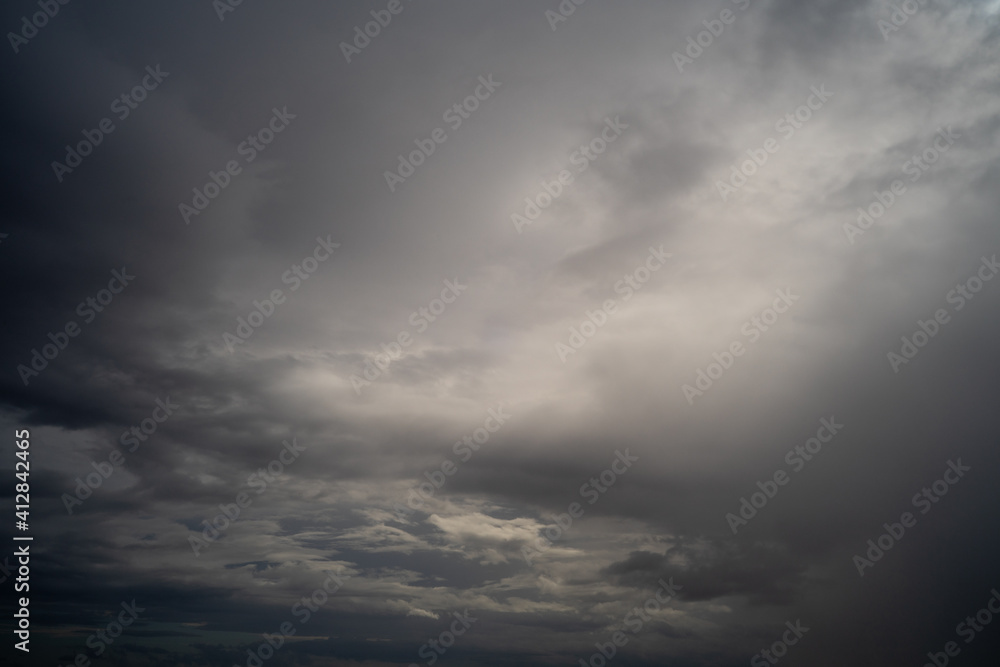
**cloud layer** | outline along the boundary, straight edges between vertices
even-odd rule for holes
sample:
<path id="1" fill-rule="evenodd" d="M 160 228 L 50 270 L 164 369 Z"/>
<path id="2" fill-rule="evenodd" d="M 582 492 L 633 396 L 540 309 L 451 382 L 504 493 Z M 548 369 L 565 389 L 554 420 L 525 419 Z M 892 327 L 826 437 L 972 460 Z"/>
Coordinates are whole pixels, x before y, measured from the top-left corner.
<path id="1" fill-rule="evenodd" d="M 68 665 L 124 601 L 146 609 L 106 650 L 135 665 L 244 665 L 269 636 L 295 629 L 264 663 L 275 665 L 578 664 L 623 632 L 613 660 L 632 665 L 735 665 L 762 658 L 797 620 L 809 628 L 783 661 L 814 666 L 920 664 L 955 640 L 965 665 L 986 664 L 999 642 L 989 623 L 966 644 L 955 626 L 981 609 L 999 582 L 997 520 L 996 330 L 1000 129 L 997 2 L 947 0 L 891 6 L 859 1 L 529 2 L 220 3 L 102 7 L 65 5 L 29 38 L 9 39 L 3 170 L 9 182 L 0 240 L 4 301 L 0 419 L 8 430 L 30 429 L 32 659 Z M 35 4 L 4 7 L 3 26 L 26 36 Z M 0 466 L 12 480 L 17 447 L 8 437 Z M 678 587 L 669 603 L 648 604 L 665 581 Z M 908 513 L 914 519 L 901 536 L 878 540 Z M 36 664 L 8 645 L 13 664 Z"/>

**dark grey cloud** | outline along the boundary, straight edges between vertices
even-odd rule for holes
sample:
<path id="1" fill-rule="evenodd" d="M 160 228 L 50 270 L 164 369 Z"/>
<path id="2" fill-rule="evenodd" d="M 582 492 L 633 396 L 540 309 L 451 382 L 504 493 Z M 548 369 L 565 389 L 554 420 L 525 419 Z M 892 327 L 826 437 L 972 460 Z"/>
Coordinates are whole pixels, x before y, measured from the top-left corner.
<path id="1" fill-rule="evenodd" d="M 971 297 L 953 297 L 998 251 L 997 2 L 928 2 L 883 38 L 892 7 L 860 0 L 583 3 L 400 3 L 401 10 L 347 63 L 341 45 L 390 3 L 243 3 L 219 18 L 214 3 L 65 5 L 17 52 L 7 51 L 3 215 L 0 219 L 1 336 L 0 419 L 6 428 L 31 430 L 32 662 L 5 643 L 12 664 L 69 664 L 122 601 L 146 607 L 107 654 L 137 666 L 240 664 L 286 621 L 298 630 L 266 665 L 426 664 L 426 647 L 466 608 L 480 620 L 439 659 L 468 664 L 565 664 L 588 658 L 667 579 L 682 586 L 675 601 L 650 615 L 615 658 L 622 664 L 737 665 L 780 638 L 785 622 L 800 619 L 811 629 L 784 661 L 819 666 L 913 664 L 959 640 L 963 664 L 988 664 L 998 645 L 993 624 L 966 645 L 954 629 L 998 587 L 996 524 L 996 289 L 989 281 Z M 917 521 L 861 578 L 852 560 L 906 511 Z M 107 116 L 116 127 L 59 182 L 51 166 Z M 887 357 L 942 308 L 950 317 L 908 363 L 894 370 Z M 781 471 L 789 480 L 734 534 L 726 517 Z M 923 515 L 914 499 L 958 459 L 972 469 Z M 242 169 L 187 225 L 180 210 L 232 160 Z M 394 192 L 384 178 L 438 129 L 446 136 Z M 111 105 L 158 65 L 168 74 L 125 119 Z M 779 147 L 724 201 L 718 187 L 771 137 Z M 334 571 L 344 585 L 301 624 L 293 609 Z M 251 162 L 239 147 L 267 126 L 276 110 L 295 116 Z M 787 458 L 816 434 L 822 418 L 845 426 L 800 468 Z M 906 188 L 861 235 L 845 230 L 897 180 Z M 190 544 L 243 493 L 252 501 L 196 554 Z M 780 128 L 820 85 L 834 94 L 787 136 Z M 930 148 L 944 127 L 956 140 L 918 173 L 906 164 Z M 178 407 L 134 448 L 129 439 L 167 399 Z M 474 97 L 482 76 L 500 84 L 456 125 L 454 106 Z M 86 299 L 101 299 L 115 270 L 136 277 L 99 312 Z M 14 32 L 37 5 L 13 4 L 0 9 L 0 23 Z M 543 193 L 551 199 L 520 231 L 511 218 Z M 776 290 L 790 290 L 798 300 L 769 323 Z M 711 372 L 713 383 L 690 403 L 681 389 Z M 604 473 L 625 449 L 639 460 L 625 472 Z M 267 473 L 292 437 L 306 449 Z M 0 468 L 13 481 L 15 446 L 8 438 Z M 652 248 L 671 257 L 655 272 L 642 268 Z M 614 118 L 628 126 L 613 140 L 595 141 Z M 328 259 L 310 264 L 322 242 L 340 244 Z M 446 280 L 465 286 L 452 303 L 441 299 Z M 10 584 L 10 550 L 0 553 L 0 578 Z M 691 37 L 702 51 L 677 71 Z M 104 479 L 98 470 L 119 455 L 124 462 Z M 546 14 L 576 8 L 553 29 Z M 510 416 L 501 425 L 486 420 L 500 407 Z M 746 352 L 725 361 L 737 340 Z M 13 482 L 0 489 L 13 507 Z"/>

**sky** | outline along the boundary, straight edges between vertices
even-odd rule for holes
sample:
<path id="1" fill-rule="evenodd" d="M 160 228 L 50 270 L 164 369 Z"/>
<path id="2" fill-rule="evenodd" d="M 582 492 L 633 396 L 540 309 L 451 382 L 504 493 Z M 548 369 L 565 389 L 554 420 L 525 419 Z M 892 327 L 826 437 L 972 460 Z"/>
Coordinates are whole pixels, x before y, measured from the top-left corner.
<path id="1" fill-rule="evenodd" d="M 96 3 L 19 0 L 4 4 L 3 211 L 0 221 L 0 415 L 2 650 L 8 664 L 227 667 L 450 665 L 796 666 L 993 665 L 1000 646 L 1000 502 L 997 398 L 1000 267 L 1000 3 L 968 0 L 715 0 L 706 3 L 588 0 Z"/>

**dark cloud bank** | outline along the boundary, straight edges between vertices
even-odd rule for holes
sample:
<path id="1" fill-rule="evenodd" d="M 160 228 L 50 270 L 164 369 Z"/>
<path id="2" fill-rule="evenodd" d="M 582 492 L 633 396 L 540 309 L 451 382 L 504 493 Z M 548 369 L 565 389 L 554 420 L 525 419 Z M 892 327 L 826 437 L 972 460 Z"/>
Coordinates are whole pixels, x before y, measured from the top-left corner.
<path id="1" fill-rule="evenodd" d="M 1000 642 L 1000 585 L 998 405 L 1000 118 L 998 2 L 720 1 L 710 2 L 203 2 L 174 3 L 7 2 L 3 172 L 8 185 L 0 230 L 2 455 L 4 652 L 11 664 L 179 665 L 623 665 L 813 665 L 994 665 Z M 30 531 L 14 529 L 16 438 L 30 430 Z M 30 592 L 18 592 L 14 535 L 30 534 Z M 14 648 L 19 597 L 30 596 L 30 654 Z M 677 586 L 672 600 L 656 601 L 664 585 Z"/>

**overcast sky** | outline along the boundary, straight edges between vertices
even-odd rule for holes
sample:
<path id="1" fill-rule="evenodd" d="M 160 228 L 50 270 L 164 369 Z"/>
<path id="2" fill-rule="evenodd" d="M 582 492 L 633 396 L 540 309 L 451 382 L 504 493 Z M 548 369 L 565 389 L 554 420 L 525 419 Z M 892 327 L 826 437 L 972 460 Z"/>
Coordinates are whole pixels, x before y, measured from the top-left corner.
<path id="1" fill-rule="evenodd" d="M 998 405 L 1000 265 L 1000 1 L 913 0 L 900 6 L 857 0 L 578 1 L 153 2 L 52 4 L 4 3 L 3 214 L 0 224 L 2 447 L 4 649 L 18 665 L 68 665 L 83 653 L 100 666 L 555 665 L 922 665 L 952 642 L 952 665 L 991 665 L 1000 647 L 1000 624 L 974 620 L 1000 586 Z M 30 529 L 15 530 L 15 431 L 30 430 Z M 30 592 L 14 593 L 14 535 L 31 535 Z M 18 597 L 30 595 L 30 655 L 15 649 L 11 615 Z M 143 610 L 111 643 L 94 635 L 120 618 L 123 603 Z"/>

